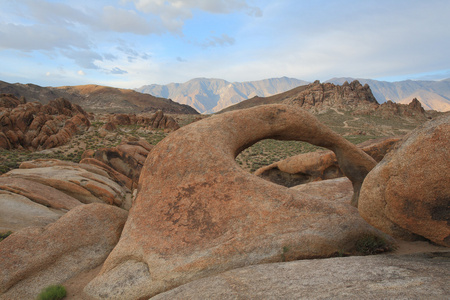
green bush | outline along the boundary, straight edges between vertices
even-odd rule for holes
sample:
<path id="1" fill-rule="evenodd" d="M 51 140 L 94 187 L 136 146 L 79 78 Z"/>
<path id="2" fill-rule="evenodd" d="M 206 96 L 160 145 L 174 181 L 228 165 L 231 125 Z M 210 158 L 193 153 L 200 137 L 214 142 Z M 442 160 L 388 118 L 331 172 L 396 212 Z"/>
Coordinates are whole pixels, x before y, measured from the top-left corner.
<path id="1" fill-rule="evenodd" d="M 379 253 L 393 250 L 393 246 L 391 245 L 383 238 L 375 235 L 367 234 L 360 238 L 356 243 L 356 250 L 360 253 L 366 255 L 371 255 Z"/>
<path id="2" fill-rule="evenodd" d="M 61 285 L 51 285 L 41 291 L 41 292 L 38 296 L 37 300 L 56 300 L 63 299 L 66 295 L 67 293 L 65 288 Z"/>

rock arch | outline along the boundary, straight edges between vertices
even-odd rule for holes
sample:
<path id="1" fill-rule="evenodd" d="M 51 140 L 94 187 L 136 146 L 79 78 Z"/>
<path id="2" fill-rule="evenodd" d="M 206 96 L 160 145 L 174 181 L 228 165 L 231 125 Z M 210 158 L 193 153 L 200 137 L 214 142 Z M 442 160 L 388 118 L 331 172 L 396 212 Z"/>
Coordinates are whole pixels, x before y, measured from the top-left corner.
<path id="1" fill-rule="evenodd" d="M 331 256 L 338 251 L 351 251 L 357 238 L 368 233 L 383 235 L 363 221 L 355 208 L 346 203 L 338 202 L 289 189 L 264 180 L 241 169 L 234 160 L 240 151 L 260 140 L 267 138 L 304 141 L 333 150 L 345 175 L 352 180 L 356 196 L 364 177 L 376 163 L 372 158 L 318 121 L 315 117 L 303 110 L 284 105 L 267 105 L 258 107 L 216 115 L 181 128 L 167 137 L 156 146 L 147 158 L 140 177 L 138 196 L 133 206 L 119 242 L 106 261 L 101 272 L 85 289 L 88 294 L 97 298 L 120 299 L 138 299 L 151 296 L 192 280 L 247 265 L 279 261 L 287 257 L 294 259 Z"/>

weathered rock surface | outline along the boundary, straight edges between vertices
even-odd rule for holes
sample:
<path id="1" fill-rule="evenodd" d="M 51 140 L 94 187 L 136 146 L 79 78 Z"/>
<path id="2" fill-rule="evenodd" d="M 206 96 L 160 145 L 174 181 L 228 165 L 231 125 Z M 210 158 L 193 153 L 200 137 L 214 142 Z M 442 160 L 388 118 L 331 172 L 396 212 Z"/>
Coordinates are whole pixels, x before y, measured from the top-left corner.
<path id="1" fill-rule="evenodd" d="M 127 217 L 127 212 L 119 208 L 103 204 L 90 204 L 76 207 L 54 223 L 44 227 L 31 227 L 15 232 L 0 243 L 0 299 L 4 300 L 17 299 L 36 299 L 41 289 L 53 284 L 59 284 L 83 271 L 92 269 L 101 264 L 119 239 L 123 226 Z"/>
<path id="2" fill-rule="evenodd" d="M 82 203 L 106 203 L 129 209 L 131 205 L 130 192 L 129 190 L 115 182 L 103 171 L 103 175 L 91 172 L 78 166 L 72 165 L 66 165 L 58 165 L 46 167 L 29 168 L 27 169 L 23 168 L 12 170 L 2 176 L 8 178 L 20 178 L 36 182 L 56 189 L 76 199 Z M 91 165 L 87 167 L 93 168 Z M 101 172 L 100 168 L 98 171 Z"/>
<path id="3" fill-rule="evenodd" d="M 371 171 L 364 182 L 361 192 L 359 211 L 362 217 L 374 226 L 391 235 L 403 239 L 414 239 L 418 236 L 424 237 L 438 244 L 450 247 L 450 142 L 450 114 L 431 120 L 407 135 L 397 149 L 387 154 L 383 160 Z"/>
<path id="4" fill-rule="evenodd" d="M 273 138 L 305 141 L 334 150 L 344 172 L 352 181 L 357 192 L 359 182 L 376 163 L 372 158 L 337 134 L 318 122 L 316 118 L 304 111 L 285 105 L 268 105 L 214 116 L 181 128 L 173 133 L 158 144 L 147 159 L 140 178 L 138 196 L 132 208 L 120 240 L 106 261 L 100 273 L 84 290 L 87 294 L 100 299 L 139 299 L 152 296 L 193 280 L 243 266 L 292 259 L 333 256 L 339 251 L 353 252 L 357 238 L 367 234 L 382 235 L 370 226 L 360 217 L 356 209 L 348 204 L 288 189 L 261 179 L 241 169 L 235 161 L 236 155 L 243 149 L 264 138 Z"/>
<path id="5" fill-rule="evenodd" d="M 45 206 L 34 202 L 28 198 L 22 195 L 0 190 L 0 232 L 15 231 L 30 226 L 44 226 L 54 222 L 59 219 L 65 212 L 51 210 Z"/>
<path id="6" fill-rule="evenodd" d="M 79 163 L 93 165 L 104 169 L 111 176 L 123 184 L 131 190 L 137 187 L 141 171 L 148 154 L 154 146 L 143 139 L 130 139 L 122 141 L 120 145 L 116 147 L 99 149 L 89 155 L 82 155 L 85 157 Z"/>
<path id="7" fill-rule="evenodd" d="M 64 99 L 60 98 L 43 105 L 37 102 L 20 104 L 15 106 L 9 102 L 4 107 L 0 107 L 0 148 L 9 149 L 23 148 L 31 150 L 52 148 L 65 144 L 77 133 L 87 130 L 90 125 L 87 113 L 79 106 Z"/>
<path id="8" fill-rule="evenodd" d="M 308 260 L 251 266 L 226 272 L 221 274 L 192 282 L 153 297 L 152 300 L 211 299 L 223 300 L 228 299 L 446 299 L 450 293 L 450 254 L 446 253 L 431 253 L 408 255 L 382 255 L 366 257 L 355 257 L 333 258 L 318 260 Z"/>
<path id="9" fill-rule="evenodd" d="M 0 177 L 0 190 L 7 191 L 24 196 L 36 203 L 59 210 L 67 211 L 76 207 L 82 204 L 80 201 L 60 191 L 46 185 L 33 181 L 20 178 Z"/>
<path id="10" fill-rule="evenodd" d="M 323 180 L 341 177 L 344 175 L 340 168 L 335 154 L 330 151 L 317 151 L 315 152 L 300 154 L 272 164 L 263 167 L 255 171 L 255 175 L 283 186 L 290 187 L 305 183 L 319 180 Z M 367 141 L 358 145 L 358 147 L 368 154 L 379 163 L 384 156 L 400 139 L 399 137 L 391 137 Z"/>

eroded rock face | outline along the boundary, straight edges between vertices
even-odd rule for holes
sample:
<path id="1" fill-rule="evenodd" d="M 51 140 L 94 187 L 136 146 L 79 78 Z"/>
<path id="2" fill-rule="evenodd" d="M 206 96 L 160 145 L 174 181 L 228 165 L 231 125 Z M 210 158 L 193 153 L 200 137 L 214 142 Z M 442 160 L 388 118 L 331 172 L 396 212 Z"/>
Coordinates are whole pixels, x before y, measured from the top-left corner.
<path id="1" fill-rule="evenodd" d="M 94 165 L 104 169 L 114 178 L 119 182 L 120 182 L 130 189 L 136 188 L 139 181 L 140 174 L 146 158 L 153 146 L 143 139 L 131 139 L 122 141 L 119 146 L 110 148 L 102 148 L 90 154 L 90 158 L 86 153 L 80 163 Z"/>
<path id="2" fill-rule="evenodd" d="M 173 133 L 158 144 L 147 159 L 141 174 L 138 196 L 132 208 L 119 243 L 107 259 L 101 272 L 85 289 L 86 293 L 100 299 L 139 299 L 152 296 L 190 281 L 247 265 L 280 261 L 287 257 L 293 259 L 330 256 L 340 251 L 352 251 L 355 246 L 355 240 L 366 234 L 380 235 L 381 233 L 365 223 L 355 208 L 346 203 L 335 201 L 282 187 L 261 179 L 241 169 L 235 161 L 235 157 L 243 149 L 264 138 L 301 140 L 332 149 L 336 154 L 343 171 L 352 181 L 357 190 L 364 177 L 376 163 L 371 157 L 320 123 L 310 113 L 285 105 L 267 105 L 237 112 L 232 112 L 214 116 L 181 128 Z"/>
<path id="3" fill-rule="evenodd" d="M 255 171 L 255 175 L 275 183 L 288 187 L 290 187 L 314 181 L 331 179 L 345 176 L 340 168 L 335 154 L 330 151 L 317 151 L 315 152 L 300 154 L 272 164 L 263 167 Z M 400 137 L 391 137 L 389 138 L 377 139 L 359 144 L 358 147 L 369 155 L 378 162 L 385 156 L 400 139 Z"/>
<path id="4" fill-rule="evenodd" d="M 66 144 L 75 134 L 87 130 L 90 125 L 87 113 L 79 106 L 61 98 L 51 101 L 47 104 L 43 105 L 37 102 L 20 104 L 16 106 L 8 106 L 8 108 L 0 108 L 0 148 L 9 149 L 23 148 L 31 150 L 52 148 Z"/>
<path id="5" fill-rule="evenodd" d="M 428 122 L 407 135 L 398 149 L 389 153 L 368 175 L 362 186 L 359 209 L 361 216 L 374 226 L 391 235 L 403 239 L 414 239 L 421 236 L 441 245 L 450 246 L 450 151 L 450 114 Z"/>
<path id="6" fill-rule="evenodd" d="M 90 270 L 101 264 L 119 239 L 127 214 L 125 210 L 113 206 L 102 204 L 90 204 L 76 207 L 57 221 L 45 227 L 31 227 L 17 231 L 0 243 L 0 299 L 4 300 L 15 299 L 35 299 L 41 290 L 50 285 L 61 283 L 83 271 Z"/>

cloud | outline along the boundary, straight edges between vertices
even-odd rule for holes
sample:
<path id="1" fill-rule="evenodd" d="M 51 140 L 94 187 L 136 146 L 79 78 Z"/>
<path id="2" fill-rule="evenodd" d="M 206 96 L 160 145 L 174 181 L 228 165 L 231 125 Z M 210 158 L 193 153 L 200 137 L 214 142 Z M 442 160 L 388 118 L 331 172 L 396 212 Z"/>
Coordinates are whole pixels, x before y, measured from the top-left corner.
<path id="1" fill-rule="evenodd" d="M 63 49 L 67 49 L 72 47 L 77 48 L 87 49 L 90 45 L 81 34 L 67 28 L 56 26 L 51 26 L 40 24 L 35 25 L 7 24 L 0 24 L 0 49 L 12 49 L 24 51 L 45 50 L 53 50 L 58 48 Z"/>
<path id="2" fill-rule="evenodd" d="M 85 76 L 86 75 L 84 71 L 82 70 L 80 70 L 76 73 L 81 76 Z"/>
<path id="3" fill-rule="evenodd" d="M 71 49 L 67 50 L 63 50 L 62 53 L 67 57 L 74 60 L 77 65 L 82 67 L 86 69 L 99 69 L 99 67 L 94 63 L 97 61 L 103 61 L 103 57 L 99 54 L 97 52 L 89 50 L 74 50 Z"/>
<path id="4" fill-rule="evenodd" d="M 210 13 L 219 14 L 227 14 L 242 11 L 251 16 L 260 17 L 262 16 L 262 12 L 260 8 L 248 5 L 246 0 L 167 0 L 163 1 L 159 0 L 123 0 L 127 2 L 132 2 L 139 11 L 157 16 L 160 18 L 162 26 L 167 30 L 171 32 L 180 33 L 185 21 L 193 17 L 193 10 L 199 10 Z"/>
<path id="5" fill-rule="evenodd" d="M 147 35 L 153 33 L 161 33 L 162 30 L 157 22 L 151 24 L 143 17 L 139 15 L 133 10 L 128 10 L 112 7 L 114 6 L 107 6 L 103 8 L 102 22 L 102 26 L 106 29 L 111 30 L 117 32 L 124 32 L 137 34 L 142 35 Z"/>
<path id="6" fill-rule="evenodd" d="M 234 38 L 227 35 L 227 34 L 223 34 L 220 36 L 214 36 L 209 38 L 204 42 L 199 44 L 204 48 L 221 46 L 233 45 L 235 43 L 235 39 Z"/>
<path id="7" fill-rule="evenodd" d="M 127 74 L 128 72 L 117 67 L 114 67 L 111 71 L 110 73 L 113 74 L 119 74 L 117 75 Z"/>

